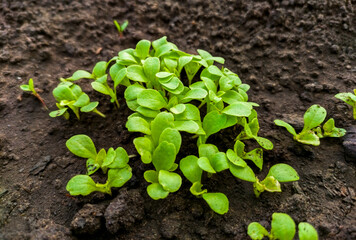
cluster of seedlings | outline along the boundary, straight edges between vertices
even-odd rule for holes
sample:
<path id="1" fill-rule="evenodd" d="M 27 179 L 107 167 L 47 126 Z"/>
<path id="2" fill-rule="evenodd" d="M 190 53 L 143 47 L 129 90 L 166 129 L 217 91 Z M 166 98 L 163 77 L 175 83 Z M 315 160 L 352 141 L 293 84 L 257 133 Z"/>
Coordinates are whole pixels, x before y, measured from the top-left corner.
<path id="1" fill-rule="evenodd" d="M 79 120 L 81 112 L 92 112 L 105 117 L 97 108 L 99 103 L 90 101 L 89 96 L 74 82 L 81 79 L 89 79 L 93 89 L 110 97 L 111 102 L 120 107 L 116 90 L 121 86 L 125 87 L 124 98 L 129 109 L 133 112 L 128 118 L 126 126 L 130 132 L 138 132 L 143 135 L 134 139 L 133 143 L 144 164 L 149 164 L 153 168 L 144 172 L 144 179 L 148 182 L 147 193 L 153 200 L 162 199 L 179 190 L 183 181 L 178 169 L 191 184 L 190 192 L 195 196 L 204 199 L 213 211 L 219 214 L 225 214 L 229 208 L 228 198 L 222 192 L 211 192 L 203 186 L 203 174 L 210 177 L 214 174 L 227 170 L 236 178 L 253 183 L 254 192 L 257 197 L 264 191 L 281 192 L 280 182 L 298 181 L 299 177 L 297 173 L 291 166 L 281 163 L 272 166 L 264 179 L 260 181 L 249 165 L 253 164 L 261 171 L 263 167 L 263 151 L 274 149 L 271 141 L 258 135 L 259 125 L 256 109 L 258 104 L 248 100 L 249 85 L 242 83 L 238 75 L 224 67 L 218 67 L 213 63 L 224 64 L 224 58 L 215 57 L 203 50 L 198 50 L 198 55 L 189 54 L 178 49 L 176 45 L 167 41 L 166 36 L 154 41 L 142 40 L 138 42 L 135 49 L 129 48 L 120 52 L 108 62 L 102 61 L 97 63 L 91 72 L 78 70 L 69 78 L 60 78 L 61 82 L 53 91 L 58 109 L 50 113 L 51 117 L 63 116 L 68 120 L 70 108 Z M 132 177 L 128 153 L 121 147 L 97 151 L 91 139 L 84 135 L 75 135 L 66 142 L 68 148 L 73 154 L 86 159 L 87 174 L 74 176 L 67 184 L 67 189 L 71 195 L 87 195 L 95 191 L 111 194 L 111 187 L 122 187 Z M 326 110 L 318 105 L 313 105 L 304 114 L 304 129 L 298 134 L 291 125 L 280 120 L 275 120 L 276 125 L 285 127 L 294 137 L 296 141 L 317 146 L 323 137 L 342 137 L 346 130 L 335 127 L 333 118 L 329 119 L 322 127 L 320 125 L 326 117 Z M 262 239 L 265 235 L 271 239 L 292 239 L 295 234 L 295 224 L 287 214 L 274 213 L 271 234 L 257 223 L 251 223 L 248 232 L 252 239 Z M 233 149 L 220 149 L 209 141 L 209 137 L 224 129 L 233 127 L 240 130 L 236 137 Z M 181 132 L 191 133 L 191 139 L 196 139 L 197 155 L 190 155 L 180 159 L 176 159 L 182 144 Z M 95 183 L 90 175 L 100 169 L 109 176 L 105 184 Z M 353 106 L 355 118 L 356 96 L 350 93 L 342 93 L 335 96 Z M 312 237 L 303 239 L 317 239 L 317 232 L 310 230 L 310 226 L 303 223 L 298 236 L 310 235 Z M 245 140 L 254 140 L 261 147 L 245 152 Z M 290 233 L 283 227 L 278 231 L 278 227 L 290 221 Z M 20 86 L 24 90 L 33 89 L 33 81 L 30 87 Z M 291 237 L 282 237 L 286 234 Z"/>

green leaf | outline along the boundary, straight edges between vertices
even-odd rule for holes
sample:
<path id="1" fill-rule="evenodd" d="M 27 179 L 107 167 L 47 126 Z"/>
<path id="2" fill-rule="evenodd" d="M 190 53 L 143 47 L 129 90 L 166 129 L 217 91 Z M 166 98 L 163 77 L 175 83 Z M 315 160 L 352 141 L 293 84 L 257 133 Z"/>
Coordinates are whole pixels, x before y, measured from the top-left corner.
<path id="1" fill-rule="evenodd" d="M 352 93 L 338 93 L 340 94 L 336 94 L 335 97 L 343 101 L 352 106 L 354 105 L 355 100 L 352 99 L 353 95 Z M 356 96 L 356 93 L 355 94 Z"/>
<path id="2" fill-rule="evenodd" d="M 96 171 L 100 169 L 101 166 L 97 163 L 95 159 L 90 158 L 88 159 L 87 159 L 86 163 L 87 175 L 91 175 L 96 172 Z"/>
<path id="3" fill-rule="evenodd" d="M 267 176 L 267 177 L 272 176 L 280 182 L 286 182 L 295 181 L 299 180 L 299 176 L 297 172 L 290 166 L 286 164 L 280 163 L 278 164 L 276 164 L 270 168 L 269 172 Z"/>
<path id="4" fill-rule="evenodd" d="M 276 119 L 275 121 L 274 119 L 274 123 L 278 126 L 285 127 L 289 133 L 290 133 L 294 136 L 298 135 L 297 134 L 294 128 L 289 124 L 281 120 Z"/>
<path id="5" fill-rule="evenodd" d="M 105 149 L 101 149 L 98 153 L 96 157 L 95 162 L 99 164 L 99 166 L 102 166 L 103 162 L 106 157 L 106 153 Z"/>
<path id="6" fill-rule="evenodd" d="M 86 71 L 82 70 L 79 70 L 75 72 L 74 73 L 70 78 L 66 79 L 70 81 L 75 81 L 81 79 L 92 79 L 94 78 L 92 74 Z"/>
<path id="7" fill-rule="evenodd" d="M 261 148 L 257 148 L 253 150 L 245 154 L 246 155 L 242 158 L 247 159 L 253 161 L 256 166 L 261 170 L 262 170 L 263 162 L 263 150 Z"/>
<path id="8" fill-rule="evenodd" d="M 121 25 L 121 32 L 123 32 L 127 27 L 129 23 L 128 19 L 127 21 L 126 19 Z"/>
<path id="9" fill-rule="evenodd" d="M 200 121 L 200 113 L 199 109 L 195 106 L 191 104 L 185 104 L 186 108 L 184 112 L 180 114 L 175 115 L 175 120 L 193 120 Z"/>
<path id="10" fill-rule="evenodd" d="M 142 115 L 143 116 L 147 118 L 154 118 L 161 112 L 158 110 L 154 110 L 144 107 L 140 106 L 136 108 L 136 111 Z"/>
<path id="11" fill-rule="evenodd" d="M 202 99 L 206 97 L 208 93 L 206 90 L 198 88 L 194 89 L 192 89 L 186 93 L 183 99 L 184 100 L 189 100 L 189 101 L 193 99 Z"/>
<path id="12" fill-rule="evenodd" d="M 66 141 L 66 145 L 69 150 L 74 154 L 80 157 L 85 158 L 91 158 L 96 159 L 97 154 L 95 146 L 90 137 L 89 137 L 85 135 L 75 135 L 68 140 Z"/>
<path id="13" fill-rule="evenodd" d="M 234 145 L 234 150 L 237 155 L 241 157 L 245 155 L 245 150 L 244 152 L 245 144 L 239 140 L 236 140 L 236 141 Z"/>
<path id="14" fill-rule="evenodd" d="M 169 170 L 172 166 L 175 160 L 176 156 L 176 152 L 175 145 L 171 143 L 165 141 L 160 143 L 153 153 L 152 162 L 155 167 L 157 171 L 162 170 Z"/>
<path id="15" fill-rule="evenodd" d="M 186 107 L 186 105 L 184 104 L 179 104 L 175 105 L 176 106 L 170 108 L 170 111 L 175 114 L 179 114 L 185 111 Z"/>
<path id="16" fill-rule="evenodd" d="M 115 157 L 111 164 L 108 165 L 109 168 L 126 168 L 128 166 L 129 158 L 127 153 L 125 149 L 121 147 L 118 147 L 115 151 Z"/>
<path id="17" fill-rule="evenodd" d="M 251 114 L 252 106 L 249 104 L 245 102 L 236 102 L 226 107 L 222 112 L 228 115 L 236 116 L 241 117 L 247 117 Z"/>
<path id="18" fill-rule="evenodd" d="M 156 57 L 160 57 L 166 54 L 172 50 L 173 48 L 174 47 L 170 44 L 165 44 L 160 46 L 156 49 L 155 56 Z"/>
<path id="19" fill-rule="evenodd" d="M 346 134 L 346 130 L 341 128 L 336 128 L 335 126 L 335 122 L 333 118 L 330 118 L 323 126 L 324 133 L 324 137 L 341 137 L 345 135 Z"/>
<path id="20" fill-rule="evenodd" d="M 176 154 L 178 154 L 179 151 L 181 146 L 182 140 L 181 136 L 178 130 L 173 128 L 167 128 L 162 131 L 162 132 L 159 139 L 159 144 L 160 144 L 165 141 L 169 143 L 175 144 L 174 145 L 176 150 Z"/>
<path id="21" fill-rule="evenodd" d="M 67 100 L 69 101 L 76 100 L 76 98 L 72 91 L 68 86 L 60 85 L 53 90 L 53 94 L 57 101 L 60 102 L 62 100 Z"/>
<path id="22" fill-rule="evenodd" d="M 191 155 L 181 159 L 180 164 L 180 169 L 185 177 L 192 183 L 200 181 L 198 182 L 200 182 L 202 174 L 202 170 L 199 166 L 198 163 L 198 159 L 196 156 L 192 155 Z"/>
<path id="23" fill-rule="evenodd" d="M 66 113 L 68 108 L 61 108 L 63 109 L 56 110 L 49 113 L 49 116 L 54 118 L 55 117 L 61 116 L 65 113 Z"/>
<path id="24" fill-rule="evenodd" d="M 140 132 L 149 135 L 151 135 L 151 132 L 149 123 L 144 119 L 140 117 L 130 117 L 126 123 L 126 128 L 131 132 Z"/>
<path id="25" fill-rule="evenodd" d="M 216 172 L 220 172 L 229 168 L 228 160 L 227 159 L 225 153 L 221 152 L 219 152 L 215 154 L 210 158 L 210 162 L 212 166 Z"/>
<path id="26" fill-rule="evenodd" d="M 85 106 L 80 108 L 80 111 L 83 112 L 90 112 L 92 111 L 98 106 L 99 102 L 93 102 L 89 103 L 89 104 Z"/>
<path id="27" fill-rule="evenodd" d="M 206 157 L 200 157 L 197 162 L 198 166 L 203 170 L 210 173 L 216 173 L 216 172 L 213 167 L 212 167 L 210 162 L 208 158 Z"/>
<path id="28" fill-rule="evenodd" d="M 144 72 L 148 79 L 152 82 L 154 82 L 156 77 L 156 74 L 159 72 L 160 68 L 160 62 L 158 58 L 154 57 L 149 57 L 144 61 L 143 66 Z"/>
<path id="29" fill-rule="evenodd" d="M 164 86 L 166 88 L 170 90 L 174 90 L 178 88 L 180 84 L 182 84 L 180 80 L 176 77 L 172 77 L 167 81 L 161 81 L 161 79 L 159 79 L 160 84 Z"/>
<path id="30" fill-rule="evenodd" d="M 150 197 L 155 200 L 162 199 L 167 197 L 169 193 L 169 191 L 164 190 L 162 186 L 158 183 L 151 183 L 147 188 L 147 192 Z"/>
<path id="31" fill-rule="evenodd" d="M 106 167 L 110 165 L 114 160 L 116 156 L 116 153 L 114 149 L 113 148 L 109 148 L 107 152 L 106 157 L 103 161 L 101 167 Z"/>
<path id="32" fill-rule="evenodd" d="M 123 61 L 124 64 L 125 62 L 125 65 L 136 64 L 137 64 L 137 62 L 133 55 L 132 55 L 126 50 L 127 51 L 123 50 L 125 51 L 120 51 L 119 54 L 119 59 Z"/>
<path id="33" fill-rule="evenodd" d="M 158 72 L 157 74 L 156 72 L 156 77 L 163 80 L 162 81 L 162 82 L 166 82 L 170 80 L 172 78 L 173 74 L 174 73 L 166 72 Z"/>
<path id="34" fill-rule="evenodd" d="M 310 224 L 306 222 L 300 222 L 298 226 L 298 232 L 299 240 L 318 240 L 318 234 L 315 228 Z"/>
<path id="35" fill-rule="evenodd" d="M 149 55 L 149 51 L 151 46 L 151 42 L 147 40 L 141 40 L 137 43 L 135 51 L 137 56 L 138 57 L 143 60 L 144 59 Z"/>
<path id="36" fill-rule="evenodd" d="M 24 91 L 31 91 L 29 87 L 29 85 L 21 85 L 20 88 Z"/>
<path id="37" fill-rule="evenodd" d="M 269 236 L 269 232 L 260 224 L 256 222 L 253 222 L 249 224 L 248 229 L 248 235 L 252 238 L 250 239 L 257 240 L 261 240 L 265 237 L 267 237 Z"/>
<path id="38" fill-rule="evenodd" d="M 134 138 L 133 142 L 138 153 L 141 155 L 141 159 L 143 163 L 147 164 L 151 162 L 152 160 L 152 156 L 151 154 L 153 150 L 153 144 L 152 142 L 149 138 L 145 137 Z"/>
<path id="39" fill-rule="evenodd" d="M 310 130 L 320 125 L 324 120 L 327 114 L 325 109 L 319 105 L 313 105 L 305 112 L 304 117 L 304 127 L 302 131 L 302 132 L 305 131 Z"/>
<path id="40" fill-rule="evenodd" d="M 308 131 L 303 131 L 299 134 L 295 136 L 295 138 L 298 142 L 302 142 L 301 143 L 315 146 L 319 146 L 320 144 L 320 140 L 318 136 L 316 135 L 314 131 L 310 130 Z"/>
<path id="41" fill-rule="evenodd" d="M 181 56 L 178 61 L 178 72 L 180 73 L 184 66 L 188 64 L 193 58 L 192 56 Z"/>
<path id="42" fill-rule="evenodd" d="M 244 100 L 244 98 L 237 92 L 233 90 L 229 90 L 227 91 L 221 96 L 222 100 L 228 104 L 231 104 L 229 105 L 239 102 L 243 102 Z"/>
<path id="43" fill-rule="evenodd" d="M 187 120 L 189 121 L 175 121 L 174 124 L 175 128 L 180 131 L 183 131 L 194 134 L 199 130 L 199 126 L 196 122 L 192 120 Z"/>
<path id="44" fill-rule="evenodd" d="M 226 122 L 227 118 L 227 116 L 223 114 L 220 114 L 218 111 L 214 110 L 206 114 L 206 115 L 203 120 L 203 128 L 206 133 L 206 135 L 207 137 L 211 135 L 220 131 L 224 126 Z"/>
<path id="45" fill-rule="evenodd" d="M 197 196 L 201 195 L 205 193 L 207 193 L 207 189 L 202 190 L 202 186 L 203 186 L 200 181 L 196 181 L 198 182 L 194 182 L 190 189 L 190 191 L 193 195 Z"/>
<path id="46" fill-rule="evenodd" d="M 201 144 L 199 147 L 198 152 L 199 150 L 199 156 L 201 157 L 205 157 L 209 159 L 215 154 L 219 152 L 218 148 L 215 145 L 211 144 Z"/>
<path id="47" fill-rule="evenodd" d="M 83 92 L 77 100 L 73 105 L 74 106 L 78 107 L 82 107 L 88 105 L 90 102 L 89 96 L 85 93 Z"/>
<path id="48" fill-rule="evenodd" d="M 96 64 L 94 67 L 92 72 L 96 79 L 97 78 L 98 78 L 104 75 L 105 75 L 107 66 L 107 62 L 103 61 L 101 61 L 97 63 Z"/>
<path id="49" fill-rule="evenodd" d="M 147 182 L 152 183 L 158 183 L 158 172 L 153 170 L 148 170 L 144 172 L 144 178 Z"/>
<path id="50" fill-rule="evenodd" d="M 173 125 L 174 119 L 173 114 L 165 112 L 160 112 L 151 123 L 151 129 L 154 146 L 157 146 L 159 141 L 159 138 L 163 130 L 169 127 L 174 128 L 174 123 Z"/>
<path id="51" fill-rule="evenodd" d="M 163 170 L 160 170 L 158 176 L 158 180 L 164 190 L 171 192 L 175 192 L 178 191 L 182 183 L 182 178 L 176 173 Z"/>
<path id="52" fill-rule="evenodd" d="M 92 82 L 91 85 L 93 89 L 101 93 L 106 95 L 110 95 L 110 92 L 107 87 L 103 84 L 99 82 Z"/>
<path id="53" fill-rule="evenodd" d="M 208 204 L 213 211 L 221 215 L 227 213 L 229 208 L 229 202 L 226 196 L 222 193 L 204 193 L 202 196 L 203 198 Z"/>
<path id="54" fill-rule="evenodd" d="M 296 227 L 294 222 L 292 218 L 288 215 L 283 213 L 273 213 L 272 215 L 271 230 L 271 234 L 274 238 L 278 239 L 289 240 L 293 240 L 296 231 Z"/>
<path id="55" fill-rule="evenodd" d="M 232 150 L 230 149 L 228 149 L 226 153 L 227 159 L 233 164 L 239 167 L 243 167 L 243 168 L 247 166 L 246 162 Z"/>
<path id="56" fill-rule="evenodd" d="M 126 76 L 131 80 L 139 82 L 148 82 L 148 80 L 144 72 L 144 70 L 142 66 L 138 65 L 131 65 L 127 67 L 127 74 Z"/>
<path id="57" fill-rule="evenodd" d="M 230 164 L 230 168 L 229 168 L 231 173 L 236 177 L 243 180 L 251 182 L 256 182 L 256 178 L 254 173 L 250 167 L 248 166 L 244 167 L 240 167 L 233 164 Z"/>
<path id="58" fill-rule="evenodd" d="M 279 181 L 272 176 L 268 176 L 270 177 L 266 177 L 263 181 L 259 182 L 264 186 L 264 190 L 271 192 L 280 192 L 282 191 L 281 188 Z"/>
<path id="59" fill-rule="evenodd" d="M 108 174 L 108 186 L 109 188 L 114 187 L 122 187 L 127 181 L 131 179 L 132 175 L 132 170 L 128 165 L 126 168 L 118 169 L 109 169 Z"/>
<path id="60" fill-rule="evenodd" d="M 126 88 L 124 95 L 126 101 L 130 101 L 138 99 L 137 98 L 145 88 L 142 86 L 136 83 Z"/>
<path id="61" fill-rule="evenodd" d="M 110 74 L 112 81 L 113 79 L 114 85 L 114 89 L 123 81 L 127 73 L 127 69 L 123 66 L 119 64 L 114 64 L 110 69 Z"/>
<path id="62" fill-rule="evenodd" d="M 273 143 L 269 140 L 265 138 L 261 137 L 254 137 L 254 138 L 258 143 L 260 146 L 267 150 L 272 150 L 273 148 Z"/>
<path id="63" fill-rule="evenodd" d="M 140 95 L 138 95 L 137 101 L 139 105 L 153 110 L 159 110 L 167 106 L 167 103 L 163 97 L 157 90 L 151 89 L 146 89 L 142 91 Z"/>
<path id="64" fill-rule="evenodd" d="M 82 195 L 85 196 L 95 191 L 100 191 L 103 189 L 98 188 L 92 178 L 86 175 L 77 175 L 70 179 L 71 180 L 67 183 L 66 190 L 73 196 L 78 195 Z"/>

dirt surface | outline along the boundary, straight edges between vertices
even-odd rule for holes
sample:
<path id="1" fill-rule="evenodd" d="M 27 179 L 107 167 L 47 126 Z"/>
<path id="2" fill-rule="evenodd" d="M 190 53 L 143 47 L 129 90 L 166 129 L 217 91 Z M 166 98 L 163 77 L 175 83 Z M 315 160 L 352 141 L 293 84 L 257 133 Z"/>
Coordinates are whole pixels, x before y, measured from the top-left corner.
<path id="1" fill-rule="evenodd" d="M 296 222 L 307 221 L 316 227 L 321 239 L 356 239 L 355 176 L 355 151 L 349 148 L 355 141 L 355 131 L 351 108 L 333 96 L 339 92 L 351 91 L 356 85 L 356 0 L 344 0 L 223 1 L 203 0 L 179 1 L 143 1 L 87 0 L 75 1 L 34 0 L 0 0 L 0 239 L 215 239 L 247 239 L 246 230 L 250 222 L 257 221 L 268 227 L 273 212 L 289 213 Z M 283 193 L 263 193 L 259 199 L 254 197 L 252 184 L 236 179 L 227 171 L 204 181 L 208 190 L 224 192 L 230 200 L 230 210 L 224 217 L 213 213 L 202 199 L 195 198 L 189 191 L 189 183 L 184 181 L 180 191 L 163 200 L 155 201 L 147 196 L 143 172 L 150 167 L 142 164 L 139 158 L 130 159 L 130 164 L 133 169 L 133 178 L 121 189 L 114 190 L 112 196 L 96 194 L 86 197 L 69 197 L 65 189 L 67 181 L 76 174 L 85 173 L 85 161 L 74 156 L 65 148 L 65 141 L 75 134 L 88 134 L 99 148 L 123 147 L 131 154 L 136 154 L 132 141 L 138 134 L 129 134 L 125 127 L 126 118 L 130 113 L 121 98 L 119 111 L 110 103 L 108 98 L 92 91 L 86 81 L 79 83 L 92 99 L 100 100 L 99 110 L 107 115 L 106 120 L 92 114 L 82 114 L 82 121 L 50 118 L 37 99 L 18 88 L 32 77 L 50 109 L 55 109 L 55 102 L 51 93 L 61 77 L 68 77 L 77 69 L 91 70 L 97 61 L 109 59 L 119 51 L 134 46 L 141 39 L 155 40 L 165 35 L 182 50 L 193 53 L 199 48 L 226 59 L 225 66 L 238 74 L 242 81 L 251 85 L 250 100 L 259 103 L 260 135 L 269 138 L 275 145 L 274 149 L 265 153 L 264 169 L 259 176 L 263 177 L 270 165 L 280 162 L 292 165 L 300 175 L 300 182 L 283 184 Z M 354 134 L 342 139 L 322 139 L 320 148 L 297 144 L 285 129 L 274 126 L 273 119 L 280 118 L 300 127 L 300 117 L 311 104 L 319 104 L 326 108 L 329 116 L 334 118 L 338 127 L 348 128 Z M 124 37 L 120 39 L 113 24 L 113 19 L 130 22 Z M 230 145 L 236 133 L 226 131 L 210 140 Z M 189 143 L 182 152 L 196 152 Z"/>

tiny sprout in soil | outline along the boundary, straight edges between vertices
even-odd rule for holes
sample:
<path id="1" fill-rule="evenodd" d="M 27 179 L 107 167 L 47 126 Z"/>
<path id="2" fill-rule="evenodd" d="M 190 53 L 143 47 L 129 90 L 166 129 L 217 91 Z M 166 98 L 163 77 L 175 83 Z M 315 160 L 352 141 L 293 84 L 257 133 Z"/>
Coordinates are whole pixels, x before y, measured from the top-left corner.
<path id="1" fill-rule="evenodd" d="M 267 237 L 271 240 L 276 240 L 274 239 L 283 240 L 293 240 L 296 232 L 296 226 L 294 221 L 288 214 L 282 213 L 273 213 L 272 215 L 271 230 L 270 234 L 261 224 L 257 222 L 253 222 L 249 224 L 248 229 L 248 235 L 254 240 L 261 240 Z M 310 224 L 306 222 L 300 222 L 298 225 L 298 234 L 299 240 L 318 240 L 318 234 L 314 227 Z"/>
<path id="2" fill-rule="evenodd" d="M 335 97 L 343 101 L 352 106 L 353 110 L 353 117 L 355 121 L 356 119 L 356 89 L 354 89 L 353 93 L 340 93 L 335 95 Z"/>
<path id="3" fill-rule="evenodd" d="M 34 87 L 33 79 L 31 79 L 33 78 L 29 79 L 28 85 L 21 85 L 20 87 L 23 91 L 27 92 L 31 92 L 32 94 L 33 95 L 40 101 L 45 109 L 48 110 L 48 109 L 44 101 L 41 97 L 37 92 Z"/>
<path id="4" fill-rule="evenodd" d="M 119 34 L 120 39 L 121 38 L 123 37 L 123 33 L 124 31 L 127 27 L 129 23 L 128 20 L 125 20 L 121 25 L 115 20 L 114 19 L 114 23 L 116 27 Z"/>
<path id="5" fill-rule="evenodd" d="M 320 138 L 331 137 L 341 137 L 345 135 L 346 131 L 345 129 L 335 127 L 335 122 L 333 118 L 331 118 L 324 124 L 321 129 L 321 124 L 325 119 L 327 113 L 325 109 L 319 105 L 312 105 L 306 112 L 304 115 L 304 126 L 301 132 L 297 134 L 294 128 L 289 124 L 281 120 L 276 119 L 274 122 L 277 126 L 281 126 L 286 128 L 293 136 L 294 140 L 304 144 L 307 144 L 316 146 L 320 146 Z"/>

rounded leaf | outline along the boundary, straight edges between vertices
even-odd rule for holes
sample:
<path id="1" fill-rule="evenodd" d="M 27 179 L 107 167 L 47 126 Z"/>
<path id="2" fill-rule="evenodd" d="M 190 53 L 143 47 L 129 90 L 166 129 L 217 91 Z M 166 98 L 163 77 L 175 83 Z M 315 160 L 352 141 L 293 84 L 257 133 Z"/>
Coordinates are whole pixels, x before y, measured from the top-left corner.
<path id="1" fill-rule="evenodd" d="M 110 169 L 108 172 L 108 186 L 109 188 L 114 187 L 120 187 L 124 185 L 127 181 L 131 179 L 132 175 L 132 169 L 129 167 L 125 167 L 127 168 L 117 169 Z"/>
<path id="2" fill-rule="evenodd" d="M 148 122 L 144 119 L 140 117 L 130 117 L 126 123 L 126 128 L 131 132 L 140 132 L 149 135 L 151 134 L 150 126 Z"/>
<path id="3" fill-rule="evenodd" d="M 210 162 L 208 158 L 206 157 L 200 157 L 197 162 L 199 167 L 203 170 L 210 173 L 216 173 L 216 172 L 213 167 L 212 167 Z"/>
<path id="4" fill-rule="evenodd" d="M 310 224 L 306 222 L 300 222 L 298 226 L 298 232 L 299 240 L 318 240 L 318 234 L 315 228 Z"/>
<path id="5" fill-rule="evenodd" d="M 158 183 L 151 183 L 147 188 L 147 192 L 150 197 L 155 200 L 162 199 L 167 197 L 169 193 L 169 191 L 164 190 L 162 186 Z"/>
<path id="6" fill-rule="evenodd" d="M 155 150 L 152 157 L 152 162 L 155 167 L 157 171 L 162 170 L 169 170 L 172 166 L 175 160 L 176 156 L 176 149 L 174 144 L 163 141 L 165 142 L 161 142 Z"/>
<path id="7" fill-rule="evenodd" d="M 270 168 L 269 172 L 267 176 L 267 177 L 272 176 L 280 182 L 286 182 L 295 181 L 299 180 L 299 176 L 297 172 L 292 167 L 287 164 L 279 163 L 281 164 L 276 164 Z"/>
<path id="8" fill-rule="evenodd" d="M 74 154 L 80 157 L 85 158 L 89 158 L 96 159 L 97 154 L 95 146 L 91 138 L 85 135 L 76 135 L 67 140 L 66 145 L 69 150 Z"/>
<path id="9" fill-rule="evenodd" d="M 77 195 L 81 195 L 85 196 L 95 191 L 99 191 L 99 189 L 96 185 L 96 184 L 92 179 L 92 178 L 87 175 L 77 175 L 70 179 L 70 180 L 67 184 L 66 189 L 70 194 L 74 196 Z"/>
<path id="10" fill-rule="evenodd" d="M 251 113 L 252 108 L 251 104 L 249 104 L 245 102 L 236 102 L 226 107 L 222 112 L 223 113 L 229 115 L 241 117 L 248 117 Z"/>
<path id="11" fill-rule="evenodd" d="M 202 196 L 203 198 L 208 204 L 213 211 L 221 215 L 227 213 L 229 208 L 229 202 L 227 197 L 222 193 L 204 193 Z"/>
<path id="12" fill-rule="evenodd" d="M 185 177 L 192 183 L 200 181 L 198 182 L 200 182 L 202 174 L 202 170 L 199 166 L 197 162 L 198 162 L 198 158 L 196 156 L 192 155 L 191 155 L 181 159 L 180 164 L 180 169 Z"/>
<path id="13" fill-rule="evenodd" d="M 254 173 L 250 167 L 248 166 L 244 167 L 240 167 L 233 164 L 230 164 L 230 168 L 229 168 L 231 173 L 236 177 L 243 180 L 251 182 L 256 182 L 256 178 Z"/>
<path id="14" fill-rule="evenodd" d="M 313 105 L 305 112 L 304 117 L 304 127 L 302 131 L 309 130 L 318 126 L 323 122 L 325 118 L 327 113 L 325 109 L 319 105 Z"/>
<path id="15" fill-rule="evenodd" d="M 159 110 L 163 108 L 167 105 L 167 103 L 163 97 L 157 90 L 151 89 L 145 89 L 147 90 L 143 90 L 138 96 L 137 101 L 139 105 L 153 110 Z"/>
<path id="16" fill-rule="evenodd" d="M 274 238 L 278 239 L 289 240 L 293 240 L 296 231 L 296 227 L 294 222 L 292 218 L 287 214 L 283 213 L 273 213 L 272 217 L 271 228 L 271 233 Z"/>
<path id="17" fill-rule="evenodd" d="M 89 104 L 85 106 L 80 108 L 80 111 L 83 112 L 90 112 L 92 111 L 98 106 L 99 102 L 93 102 L 89 103 Z"/>
<path id="18" fill-rule="evenodd" d="M 172 172 L 171 172 L 164 170 L 160 170 L 158 176 L 158 180 L 164 190 L 171 192 L 175 192 L 178 191 L 182 183 L 182 179 L 179 174 Z"/>
<path id="19" fill-rule="evenodd" d="M 267 230 L 260 224 L 256 222 L 253 222 L 249 224 L 248 229 L 248 235 L 254 240 L 262 240 L 265 236 L 269 236 L 269 234 Z"/>

